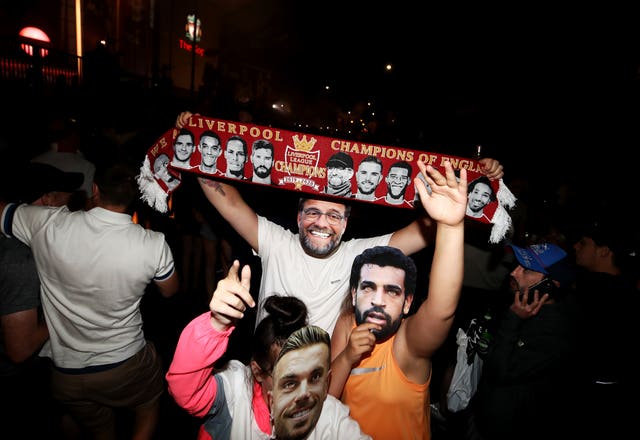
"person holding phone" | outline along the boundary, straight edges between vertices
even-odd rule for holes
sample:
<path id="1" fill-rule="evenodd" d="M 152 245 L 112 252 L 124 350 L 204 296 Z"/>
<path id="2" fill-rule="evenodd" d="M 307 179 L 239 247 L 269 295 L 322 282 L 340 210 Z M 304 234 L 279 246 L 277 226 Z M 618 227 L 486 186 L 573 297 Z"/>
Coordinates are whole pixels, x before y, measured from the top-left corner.
<path id="1" fill-rule="evenodd" d="M 510 244 L 519 265 L 510 273 L 513 302 L 498 319 L 494 336 L 483 362 L 482 374 L 478 390 L 472 405 L 474 427 L 483 438 L 496 440 L 513 439 L 569 438 L 572 423 L 566 412 L 575 394 L 572 385 L 575 338 L 573 332 L 573 324 L 565 298 L 574 278 L 573 268 L 568 261 L 566 252 L 555 244 L 543 243 L 521 248 Z"/>
<path id="2" fill-rule="evenodd" d="M 575 271 L 567 258 L 567 253 L 557 245 L 549 243 L 542 243 L 523 248 L 509 244 L 519 265 L 510 273 L 511 281 L 510 285 L 515 295 L 511 310 L 522 319 L 529 318 L 537 314 L 541 306 L 548 302 L 553 301 L 561 287 L 565 288 L 570 286 L 575 277 Z M 526 307 L 531 305 L 535 307 Z"/>

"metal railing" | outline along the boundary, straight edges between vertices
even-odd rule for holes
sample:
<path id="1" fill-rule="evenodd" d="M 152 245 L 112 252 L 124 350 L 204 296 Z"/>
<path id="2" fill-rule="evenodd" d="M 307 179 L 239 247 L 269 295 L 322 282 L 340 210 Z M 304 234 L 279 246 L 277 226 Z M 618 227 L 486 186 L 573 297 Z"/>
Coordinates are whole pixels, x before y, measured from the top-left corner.
<path id="1" fill-rule="evenodd" d="M 0 81 L 11 83 L 19 82 L 34 86 L 48 87 L 65 85 L 70 87 L 80 85 L 82 78 L 82 58 L 74 55 L 50 48 L 33 40 L 21 39 L 0 39 Z"/>

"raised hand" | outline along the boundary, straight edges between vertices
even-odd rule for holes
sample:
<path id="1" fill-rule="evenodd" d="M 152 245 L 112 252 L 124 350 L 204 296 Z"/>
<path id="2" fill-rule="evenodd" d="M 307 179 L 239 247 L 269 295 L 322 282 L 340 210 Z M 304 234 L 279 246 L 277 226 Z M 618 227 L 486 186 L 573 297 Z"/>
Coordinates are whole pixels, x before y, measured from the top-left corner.
<path id="1" fill-rule="evenodd" d="M 550 295 L 546 293 L 540 297 L 540 292 L 536 289 L 533 293 L 533 299 L 529 302 L 529 297 L 531 294 L 528 287 L 524 287 L 524 292 L 516 291 L 514 295 L 514 301 L 510 307 L 510 308 L 516 315 L 522 319 L 527 319 L 537 315 L 541 307 L 545 304 Z"/>
<path id="2" fill-rule="evenodd" d="M 251 273 L 250 266 L 245 265 L 239 276 L 239 261 L 235 259 L 226 277 L 219 281 L 210 302 L 211 318 L 211 323 L 214 328 L 219 331 L 225 331 L 243 317 L 247 307 L 251 308 L 255 307 L 255 302 L 250 292 L 250 283 Z"/>
<path id="3" fill-rule="evenodd" d="M 487 177 L 491 180 L 497 180 L 503 177 L 504 173 L 504 167 L 500 163 L 500 162 L 495 159 L 489 158 L 483 158 L 478 161 L 482 165 L 482 170 Z"/>
<path id="4" fill-rule="evenodd" d="M 431 166 L 419 161 L 418 164 L 425 181 L 418 177 L 414 178 L 414 183 L 415 187 L 419 193 L 420 199 L 430 217 L 435 221 L 451 226 L 460 224 L 463 220 L 465 215 L 467 202 L 467 174 L 466 169 L 460 169 L 460 180 L 456 178 L 452 165 L 449 161 L 444 161 L 445 172 L 445 176 Z M 431 195 L 427 189 L 425 180 L 431 189 Z"/>
<path id="5" fill-rule="evenodd" d="M 183 128 L 189 121 L 189 120 L 194 114 L 188 111 L 183 111 L 185 112 L 180 113 L 177 118 L 176 121 L 176 127 L 179 128 Z"/>

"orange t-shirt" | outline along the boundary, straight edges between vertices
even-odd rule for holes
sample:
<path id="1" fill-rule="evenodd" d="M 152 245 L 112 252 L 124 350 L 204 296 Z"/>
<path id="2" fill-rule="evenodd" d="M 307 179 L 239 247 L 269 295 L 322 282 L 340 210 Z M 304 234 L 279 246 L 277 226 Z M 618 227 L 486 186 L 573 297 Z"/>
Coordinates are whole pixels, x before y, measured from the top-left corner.
<path id="1" fill-rule="evenodd" d="M 372 436 L 375 440 L 430 439 L 429 400 L 429 391 L 430 375 L 425 384 L 417 384 L 408 380 L 399 367 L 393 355 L 393 343 L 396 335 L 383 343 L 377 344 L 370 356 L 364 359 L 356 368 L 352 369 L 343 391 L 342 400 L 350 409 L 351 416 L 358 421 L 363 431 Z"/>

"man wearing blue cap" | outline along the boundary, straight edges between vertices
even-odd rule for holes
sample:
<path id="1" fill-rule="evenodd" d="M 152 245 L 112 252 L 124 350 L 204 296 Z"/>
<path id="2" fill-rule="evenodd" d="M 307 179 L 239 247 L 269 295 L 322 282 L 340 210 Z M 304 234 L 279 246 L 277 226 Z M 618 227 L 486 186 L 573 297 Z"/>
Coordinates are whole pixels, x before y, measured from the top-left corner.
<path id="1" fill-rule="evenodd" d="M 526 301 L 534 301 L 538 307 L 544 304 L 544 295 L 548 294 L 547 299 L 552 300 L 553 293 L 557 288 L 569 286 L 575 277 L 574 270 L 566 258 L 568 254 L 557 245 L 548 243 L 535 244 L 525 248 L 521 248 L 514 245 L 510 245 L 519 264 L 511 274 L 512 279 L 518 283 L 517 290 L 522 296 L 527 295 Z"/>
<path id="2" fill-rule="evenodd" d="M 571 382 L 571 365 L 573 358 L 573 326 L 563 293 L 572 285 L 573 271 L 567 260 L 567 254 L 562 248 L 550 243 L 542 243 L 523 248 L 510 245 L 519 264 L 510 274 L 510 289 L 513 294 L 513 302 L 498 320 L 489 351 L 484 359 L 481 380 L 473 407 L 476 426 L 482 438 L 497 440 L 518 438 L 523 439 L 557 438 L 570 432 L 570 419 L 560 405 L 571 405 L 569 398 L 573 397 Z"/>

